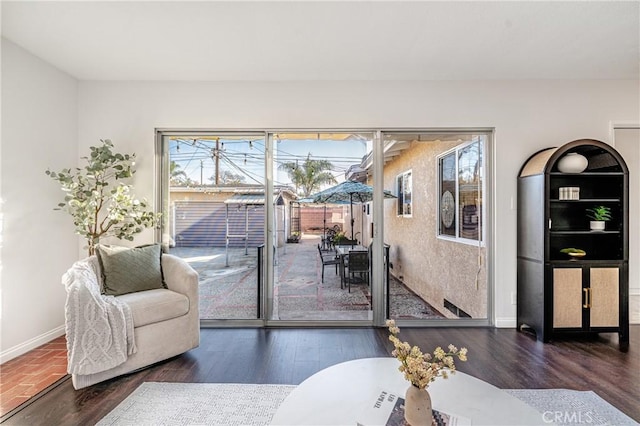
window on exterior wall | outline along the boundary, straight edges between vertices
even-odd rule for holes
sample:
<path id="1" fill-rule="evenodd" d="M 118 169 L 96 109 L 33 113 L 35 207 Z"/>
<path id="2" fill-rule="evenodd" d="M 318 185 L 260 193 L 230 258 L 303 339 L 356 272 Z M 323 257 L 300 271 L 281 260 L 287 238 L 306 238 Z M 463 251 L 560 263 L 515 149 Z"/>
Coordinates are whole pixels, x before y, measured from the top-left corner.
<path id="1" fill-rule="evenodd" d="M 412 171 L 410 170 L 401 174 L 396 177 L 396 186 L 398 199 L 397 200 L 397 212 L 398 216 L 406 216 L 410 217 L 412 214 Z"/>
<path id="2" fill-rule="evenodd" d="M 473 142 L 459 146 L 443 154 L 438 157 L 439 189 L 438 214 L 439 219 L 438 236 L 446 238 L 464 241 L 477 242 L 482 240 L 482 204 L 481 206 L 483 181 L 482 170 L 482 143 L 479 139 Z"/>

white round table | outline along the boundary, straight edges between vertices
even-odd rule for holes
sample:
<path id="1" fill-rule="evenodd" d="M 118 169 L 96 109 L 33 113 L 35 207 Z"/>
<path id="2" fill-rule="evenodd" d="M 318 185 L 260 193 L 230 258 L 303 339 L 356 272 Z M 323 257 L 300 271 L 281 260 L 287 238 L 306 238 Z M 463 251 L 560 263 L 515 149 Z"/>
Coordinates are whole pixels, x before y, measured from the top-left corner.
<path id="1" fill-rule="evenodd" d="M 376 397 L 383 390 L 403 398 L 409 383 L 398 370 L 399 362 L 396 358 L 367 358 L 341 363 L 327 368 L 315 374 L 304 381 L 291 392 L 279 407 L 272 420 L 271 425 L 349 425 L 354 426 L 362 422 L 363 414 L 370 411 Z M 490 384 L 458 371 L 447 379 L 439 378 L 428 387 L 434 409 L 471 419 L 471 425 L 546 425 L 540 412 L 518 399 Z"/>

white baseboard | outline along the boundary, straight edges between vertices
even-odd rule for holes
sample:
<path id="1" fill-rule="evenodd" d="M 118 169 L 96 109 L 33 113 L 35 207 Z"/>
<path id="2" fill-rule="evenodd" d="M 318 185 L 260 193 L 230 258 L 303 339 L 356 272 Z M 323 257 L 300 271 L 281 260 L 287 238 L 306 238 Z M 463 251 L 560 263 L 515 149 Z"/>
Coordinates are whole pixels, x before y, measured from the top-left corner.
<path id="1" fill-rule="evenodd" d="M 53 340 L 56 338 L 65 334 L 65 326 L 64 324 L 48 332 L 1 352 L 0 355 L 0 365 L 29 351 Z"/>
<path id="2" fill-rule="evenodd" d="M 506 317 L 504 318 L 496 318 L 495 321 L 495 327 L 498 328 L 516 328 L 517 326 L 517 319 L 514 317 Z"/>

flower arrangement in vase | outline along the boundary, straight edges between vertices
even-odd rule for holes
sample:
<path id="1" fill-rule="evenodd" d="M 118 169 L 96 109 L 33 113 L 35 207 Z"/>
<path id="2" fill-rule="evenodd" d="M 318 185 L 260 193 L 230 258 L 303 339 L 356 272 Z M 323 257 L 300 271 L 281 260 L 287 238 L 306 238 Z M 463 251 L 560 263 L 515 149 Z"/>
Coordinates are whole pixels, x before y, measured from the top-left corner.
<path id="1" fill-rule="evenodd" d="M 411 384 L 405 395 L 405 419 L 411 426 L 426 425 L 431 425 L 432 417 L 431 399 L 427 389 L 430 383 L 434 381 L 439 377 L 448 378 L 448 374 L 454 374 L 456 369 L 454 360 L 455 356 L 461 361 L 467 361 L 467 351 L 464 347 L 460 349 L 450 344 L 446 352 L 439 346 L 431 353 L 423 353 L 419 347 L 400 340 L 397 336 L 400 331 L 393 320 L 388 320 L 386 324 L 390 333 L 389 339 L 395 347 L 391 354 L 401 362 L 399 370 Z"/>

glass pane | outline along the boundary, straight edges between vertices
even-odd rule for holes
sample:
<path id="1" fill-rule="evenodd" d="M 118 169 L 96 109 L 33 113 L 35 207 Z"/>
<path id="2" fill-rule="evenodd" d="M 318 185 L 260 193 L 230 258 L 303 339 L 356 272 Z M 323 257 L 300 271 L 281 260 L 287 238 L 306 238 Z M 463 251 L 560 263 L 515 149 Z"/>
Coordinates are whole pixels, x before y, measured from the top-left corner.
<path id="1" fill-rule="evenodd" d="M 458 169 L 458 189 L 459 199 L 458 208 L 460 220 L 459 229 L 459 237 L 476 240 L 480 239 L 479 227 L 480 223 L 481 207 L 479 203 L 482 183 L 480 177 L 481 160 L 480 153 L 480 145 L 477 141 L 459 150 Z"/>
<path id="2" fill-rule="evenodd" d="M 264 135 L 238 134 L 214 134 L 207 135 L 164 137 L 165 151 L 168 155 L 168 167 L 169 181 L 168 199 L 165 203 L 165 225 L 163 231 L 163 241 L 169 253 L 183 258 L 200 274 L 200 319 L 258 319 L 258 252 L 264 245 L 264 217 L 265 213 L 264 178 Z"/>
<path id="3" fill-rule="evenodd" d="M 412 177 L 411 172 L 408 172 L 403 175 L 403 215 L 411 215 L 412 191 Z"/>
<path id="4" fill-rule="evenodd" d="M 285 191 L 293 195 L 285 200 L 275 213 L 284 233 L 276 242 L 276 261 L 274 275 L 274 307 L 271 320 L 327 321 L 346 320 L 372 320 L 371 285 L 368 264 L 357 261 L 368 258 L 369 228 L 372 218 L 366 209 L 370 194 L 362 190 L 351 193 L 351 188 L 343 185 L 348 182 L 367 188 L 371 178 L 367 163 L 371 149 L 372 134 L 330 133 L 290 134 L 274 134 L 274 175 L 276 191 Z M 351 250 L 359 250 L 358 254 L 351 257 Z M 324 197 L 317 196 L 324 191 L 328 194 Z"/>
<path id="5" fill-rule="evenodd" d="M 388 316 L 396 320 L 435 321 L 462 319 L 486 319 L 488 301 L 486 259 L 477 260 L 486 256 L 486 247 L 470 244 L 468 239 L 458 238 L 457 230 L 479 237 L 481 233 L 482 181 L 482 147 L 488 136 L 466 133 L 385 133 L 384 189 L 394 190 L 398 176 L 403 176 L 403 202 L 411 216 L 397 216 L 395 202 L 384 201 L 384 240 L 388 253 Z M 473 227 L 465 230 L 464 215 Z M 475 212 L 467 206 L 475 207 Z"/>
<path id="6" fill-rule="evenodd" d="M 404 182 L 403 175 L 401 175 L 397 177 L 396 182 L 397 180 L 396 189 L 396 194 L 398 198 L 397 201 L 397 213 L 398 215 L 402 215 L 404 211 Z"/>
<path id="7" fill-rule="evenodd" d="M 440 231 L 440 235 L 456 236 L 456 201 L 457 197 L 456 184 L 456 157 L 454 152 L 445 156 L 440 159 L 440 200 L 440 207 L 439 211 L 440 219 L 439 223 Z"/>

